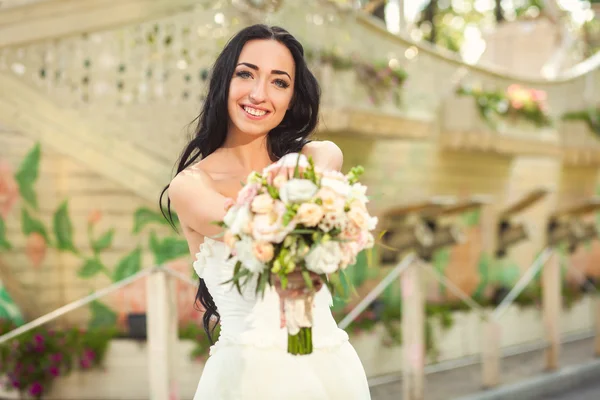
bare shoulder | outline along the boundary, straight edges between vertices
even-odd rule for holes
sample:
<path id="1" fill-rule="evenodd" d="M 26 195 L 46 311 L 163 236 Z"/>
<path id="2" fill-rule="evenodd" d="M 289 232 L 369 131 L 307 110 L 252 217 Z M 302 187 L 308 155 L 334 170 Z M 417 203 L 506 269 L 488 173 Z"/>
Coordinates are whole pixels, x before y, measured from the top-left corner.
<path id="1" fill-rule="evenodd" d="M 313 141 L 305 145 L 302 151 L 302 153 L 313 158 L 316 165 L 324 169 L 330 169 L 341 170 L 343 163 L 343 154 L 340 148 L 332 141 L 324 140 L 326 141 Z"/>

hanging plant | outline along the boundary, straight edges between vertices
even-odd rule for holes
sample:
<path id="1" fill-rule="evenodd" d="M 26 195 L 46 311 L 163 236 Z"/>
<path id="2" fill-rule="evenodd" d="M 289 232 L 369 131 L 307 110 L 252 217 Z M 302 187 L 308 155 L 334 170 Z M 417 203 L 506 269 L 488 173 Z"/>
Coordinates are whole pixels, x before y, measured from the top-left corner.
<path id="1" fill-rule="evenodd" d="M 530 122 L 539 128 L 547 127 L 552 125 L 552 121 L 548 113 L 547 101 L 547 95 L 545 91 L 528 88 L 516 84 L 512 84 L 504 91 L 500 90 L 486 91 L 478 87 L 460 86 L 455 93 L 462 96 L 469 96 L 473 97 L 479 112 L 483 120 L 495 130 L 497 127 L 498 119 L 510 119 L 514 120 L 521 119 Z"/>
<path id="2" fill-rule="evenodd" d="M 407 72 L 401 67 L 389 62 L 382 61 L 374 62 L 367 62 L 361 59 L 358 55 L 354 54 L 350 56 L 343 56 L 333 51 L 306 49 L 306 59 L 310 62 L 317 62 L 330 65 L 335 70 L 354 70 L 359 78 L 360 82 L 366 86 L 374 103 L 379 103 L 382 101 L 381 96 L 381 91 L 386 91 L 397 87 L 401 87 L 406 80 L 408 76 Z M 398 104 L 400 99 L 396 99 Z"/>
<path id="3" fill-rule="evenodd" d="M 585 122 L 590 130 L 596 135 L 600 138 L 600 107 L 596 108 L 590 108 L 585 110 L 568 112 L 562 115 L 562 119 L 566 121 L 581 121 Z"/>

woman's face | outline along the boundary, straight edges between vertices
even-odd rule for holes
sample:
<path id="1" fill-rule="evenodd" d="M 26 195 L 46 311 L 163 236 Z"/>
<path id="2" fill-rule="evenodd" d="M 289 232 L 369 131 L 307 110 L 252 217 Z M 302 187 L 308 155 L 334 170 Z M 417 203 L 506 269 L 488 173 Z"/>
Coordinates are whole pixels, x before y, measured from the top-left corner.
<path id="1" fill-rule="evenodd" d="M 228 111 L 231 127 L 242 133 L 253 135 L 263 135 L 279 125 L 291 103 L 294 91 L 295 65 L 291 52 L 284 45 L 274 40 L 252 40 L 245 44 L 240 54 L 230 85 L 228 101 Z"/>

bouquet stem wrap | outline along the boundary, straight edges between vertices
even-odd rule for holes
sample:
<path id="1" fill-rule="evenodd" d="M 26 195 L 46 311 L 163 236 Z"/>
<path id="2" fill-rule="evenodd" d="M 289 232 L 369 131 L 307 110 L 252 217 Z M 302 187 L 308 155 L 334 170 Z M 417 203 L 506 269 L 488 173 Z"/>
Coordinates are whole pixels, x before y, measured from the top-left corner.
<path id="1" fill-rule="evenodd" d="M 283 318 L 288 332 L 288 353 L 295 355 L 300 355 L 311 354 L 313 350 L 312 337 L 312 327 L 313 317 L 312 312 L 314 297 L 314 293 L 303 293 L 295 297 L 291 297 L 281 298 L 282 308 L 284 314 Z"/>

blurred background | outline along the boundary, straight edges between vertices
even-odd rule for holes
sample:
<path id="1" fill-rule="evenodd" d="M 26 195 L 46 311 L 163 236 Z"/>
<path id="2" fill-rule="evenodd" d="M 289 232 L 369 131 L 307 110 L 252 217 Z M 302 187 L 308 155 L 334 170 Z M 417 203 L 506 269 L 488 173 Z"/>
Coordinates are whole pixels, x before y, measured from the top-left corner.
<path id="1" fill-rule="evenodd" d="M 29 397 L 67 400 L 162 399 L 148 383 L 151 325 L 148 316 L 176 316 L 178 339 L 169 382 L 169 398 L 192 398 L 210 347 L 201 327 L 201 313 L 193 308 L 196 281 L 185 240 L 166 223 L 158 206 L 158 195 L 171 178 L 174 165 L 204 99 L 212 62 L 229 38 L 244 26 L 259 22 L 284 26 L 304 43 L 307 59 L 322 87 L 322 115 L 316 138 L 333 140 L 343 149 L 346 169 L 361 163 L 371 195 L 370 211 L 381 218 L 381 237 L 373 252 L 363 254 L 347 273 L 348 296 L 336 299 L 333 309 L 340 326 L 347 330 L 369 376 L 374 399 L 449 399 L 539 375 L 545 370 L 586 363 L 600 353 L 596 336 L 599 312 L 600 245 L 597 240 L 600 150 L 600 1 L 593 0 L 1 0 L 0 5 L 0 318 L 0 372 L 3 398 Z M 425 373 L 424 393 L 407 393 L 402 375 L 414 370 Z M 490 349 L 503 363 L 501 378 L 482 370 L 481 357 Z M 407 341 L 425 349 L 421 357 L 403 352 Z M 420 311 L 409 318 L 420 327 L 411 331 L 402 316 L 407 309 Z M 401 279 L 404 272 L 413 270 L 415 282 Z M 410 255 L 417 260 L 411 267 L 401 263 Z"/>

